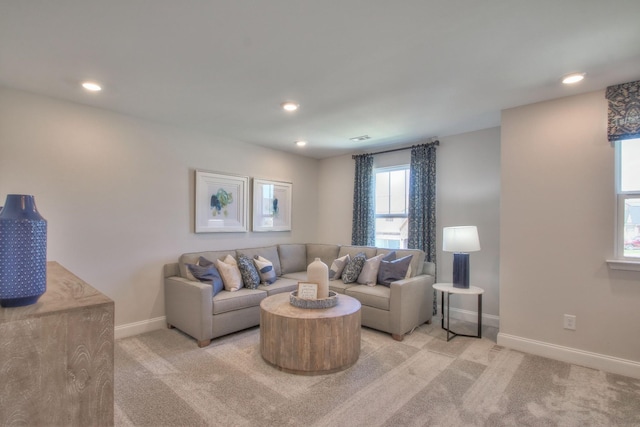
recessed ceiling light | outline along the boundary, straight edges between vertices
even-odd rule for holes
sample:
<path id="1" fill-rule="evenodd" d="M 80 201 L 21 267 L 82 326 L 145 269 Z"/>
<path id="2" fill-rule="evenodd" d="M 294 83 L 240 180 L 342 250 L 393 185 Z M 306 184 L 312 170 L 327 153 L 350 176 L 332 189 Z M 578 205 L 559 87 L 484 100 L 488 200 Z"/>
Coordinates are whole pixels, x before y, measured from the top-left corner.
<path id="1" fill-rule="evenodd" d="M 371 139 L 371 137 L 367 135 L 364 135 L 360 136 L 349 138 L 350 140 L 355 142 L 364 141 L 370 139 Z"/>
<path id="2" fill-rule="evenodd" d="M 296 103 L 291 101 L 287 101 L 282 104 L 282 108 L 286 111 L 291 112 L 295 111 L 299 108 L 299 104 Z"/>
<path id="3" fill-rule="evenodd" d="M 299 140 L 295 142 L 296 145 L 300 147 L 302 147 L 306 145 L 307 145 L 307 141 L 301 140 Z"/>
<path id="4" fill-rule="evenodd" d="M 87 81 L 82 83 L 82 87 L 87 90 L 93 92 L 98 92 L 102 90 L 102 87 L 98 84 L 94 82 Z"/>
<path id="5" fill-rule="evenodd" d="M 562 83 L 565 84 L 573 84 L 579 82 L 583 80 L 586 74 L 587 73 L 570 73 L 572 74 L 565 75 L 562 79 Z"/>

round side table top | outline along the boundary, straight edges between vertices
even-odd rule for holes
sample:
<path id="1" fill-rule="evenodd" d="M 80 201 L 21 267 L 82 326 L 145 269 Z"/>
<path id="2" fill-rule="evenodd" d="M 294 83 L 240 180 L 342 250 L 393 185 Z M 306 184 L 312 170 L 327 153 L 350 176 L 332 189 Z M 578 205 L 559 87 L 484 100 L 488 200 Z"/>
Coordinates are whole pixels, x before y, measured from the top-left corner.
<path id="1" fill-rule="evenodd" d="M 475 286 L 471 286 L 468 288 L 462 288 L 454 287 L 452 283 L 433 283 L 433 288 L 439 291 L 444 292 L 456 294 L 461 294 L 478 295 L 484 293 L 484 289 Z"/>

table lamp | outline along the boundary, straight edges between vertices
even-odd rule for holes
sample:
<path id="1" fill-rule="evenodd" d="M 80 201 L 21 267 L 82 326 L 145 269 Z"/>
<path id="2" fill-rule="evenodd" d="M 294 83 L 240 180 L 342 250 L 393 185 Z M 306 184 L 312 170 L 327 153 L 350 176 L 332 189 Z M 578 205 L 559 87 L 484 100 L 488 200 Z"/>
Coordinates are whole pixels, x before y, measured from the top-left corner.
<path id="1" fill-rule="evenodd" d="M 453 286 L 457 288 L 469 288 L 469 252 L 480 251 L 480 246 L 478 234 L 476 226 L 456 226 L 454 227 L 443 227 L 443 252 L 454 252 L 453 269 Z"/>

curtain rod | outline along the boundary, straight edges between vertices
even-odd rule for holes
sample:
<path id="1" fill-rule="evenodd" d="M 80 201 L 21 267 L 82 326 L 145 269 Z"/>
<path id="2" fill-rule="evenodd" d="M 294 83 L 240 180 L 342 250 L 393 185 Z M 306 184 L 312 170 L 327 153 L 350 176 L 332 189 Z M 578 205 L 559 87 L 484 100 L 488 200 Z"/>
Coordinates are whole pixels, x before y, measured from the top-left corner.
<path id="1" fill-rule="evenodd" d="M 409 147 L 405 147 L 401 148 L 387 150 L 378 152 L 370 153 L 366 153 L 359 155 L 352 155 L 352 159 L 354 159 L 359 156 L 364 155 L 376 155 L 383 154 L 400 151 L 408 150 L 417 147 L 429 145 L 434 145 L 438 146 L 439 142 L 436 138 L 432 138 L 432 140 L 428 143 L 413 145 Z"/>

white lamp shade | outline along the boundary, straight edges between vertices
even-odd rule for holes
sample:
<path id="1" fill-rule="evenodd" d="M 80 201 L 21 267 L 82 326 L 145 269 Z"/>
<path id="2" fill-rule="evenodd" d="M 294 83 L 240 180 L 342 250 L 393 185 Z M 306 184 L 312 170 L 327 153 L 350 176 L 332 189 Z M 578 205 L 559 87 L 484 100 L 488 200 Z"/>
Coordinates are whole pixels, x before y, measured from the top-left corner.
<path id="1" fill-rule="evenodd" d="M 478 234 L 476 226 L 458 226 L 454 227 L 447 227 L 443 228 L 443 251 L 450 252 L 464 253 L 469 252 L 478 251 L 480 250 L 480 246 Z"/>

